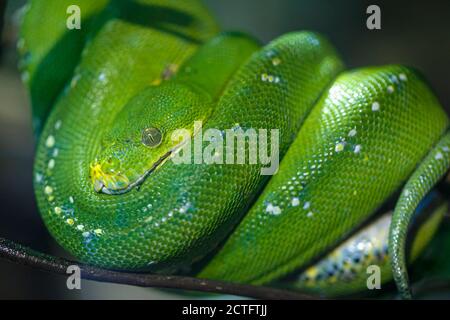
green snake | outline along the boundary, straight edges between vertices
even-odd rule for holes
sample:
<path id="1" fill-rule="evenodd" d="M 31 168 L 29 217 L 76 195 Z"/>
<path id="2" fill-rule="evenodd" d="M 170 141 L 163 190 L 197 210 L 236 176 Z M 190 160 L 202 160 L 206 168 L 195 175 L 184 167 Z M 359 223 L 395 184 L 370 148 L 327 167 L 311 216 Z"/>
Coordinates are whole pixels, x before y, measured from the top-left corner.
<path id="1" fill-rule="evenodd" d="M 255 39 L 239 32 L 220 33 L 214 20 L 200 2 L 195 0 L 75 1 L 81 10 L 81 29 L 66 29 L 67 9 L 74 1 L 50 0 L 45 1 L 31 0 L 25 7 L 18 46 L 21 56 L 22 77 L 30 92 L 34 130 L 38 139 L 34 171 L 34 186 L 39 210 L 49 231 L 66 250 L 85 263 L 116 270 L 194 274 L 199 277 L 260 285 L 284 282 L 285 277 L 308 267 L 290 287 L 324 286 L 310 277 L 327 261 L 310 266 L 353 233 L 387 201 L 401 190 L 390 224 L 388 252 L 394 278 L 403 297 L 410 297 L 406 267 L 405 248 L 407 231 L 417 206 L 446 172 L 449 166 L 450 139 L 447 116 L 418 71 L 398 64 L 347 71 L 332 45 L 322 35 L 305 31 L 286 34 L 263 46 Z M 181 164 L 171 161 L 189 148 L 187 143 L 212 129 L 244 132 L 250 128 L 278 130 L 279 136 L 269 138 L 278 143 L 279 167 L 274 175 L 261 174 L 268 166 L 262 162 L 235 164 L 224 163 L 225 152 L 237 152 L 237 144 L 225 150 L 207 148 L 214 142 L 228 142 L 235 137 L 223 134 L 210 136 L 200 142 L 201 150 L 214 151 L 213 163 L 192 160 Z M 424 224 L 417 251 L 425 245 L 438 225 L 446 204 L 436 208 L 432 223 Z M 381 223 L 382 246 L 387 247 L 388 223 Z M 176 140 L 172 135 L 181 129 L 188 134 Z M 330 290 L 339 277 L 333 277 L 333 282 L 325 285 L 324 291 Z M 383 257 L 384 268 L 391 269 Z M 195 127 L 200 120 L 203 128 Z"/>

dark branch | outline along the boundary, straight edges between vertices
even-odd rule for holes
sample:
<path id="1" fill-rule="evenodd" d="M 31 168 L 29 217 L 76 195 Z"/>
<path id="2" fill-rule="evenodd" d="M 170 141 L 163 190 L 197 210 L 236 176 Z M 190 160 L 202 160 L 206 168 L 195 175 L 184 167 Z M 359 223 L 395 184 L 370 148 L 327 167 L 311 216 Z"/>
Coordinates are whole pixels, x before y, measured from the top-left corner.
<path id="1" fill-rule="evenodd" d="M 178 289 L 205 292 L 236 295 L 259 299 L 319 299 L 316 297 L 285 290 L 278 289 L 260 286 L 244 285 L 220 281 L 200 279 L 196 278 L 179 276 L 169 276 L 140 273 L 132 273 L 112 271 L 93 267 L 39 252 L 23 246 L 6 239 L 0 237 L 0 259 L 4 259 L 16 263 L 33 267 L 45 271 L 57 274 L 66 275 L 67 268 L 71 265 L 79 265 L 81 272 L 82 279 L 146 287 L 152 287 Z"/>

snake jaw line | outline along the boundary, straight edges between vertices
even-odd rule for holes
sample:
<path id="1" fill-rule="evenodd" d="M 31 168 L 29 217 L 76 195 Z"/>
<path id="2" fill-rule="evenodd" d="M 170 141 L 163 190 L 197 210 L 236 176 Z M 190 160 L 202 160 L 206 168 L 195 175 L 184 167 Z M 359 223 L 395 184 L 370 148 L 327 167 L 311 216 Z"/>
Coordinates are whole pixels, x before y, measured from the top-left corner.
<path id="1" fill-rule="evenodd" d="M 96 161 L 93 165 L 90 166 L 90 177 L 95 191 L 100 193 L 106 190 L 110 190 L 110 186 L 117 187 L 125 185 L 126 186 L 130 184 L 128 177 L 119 172 L 117 173 L 111 170 L 111 172 L 107 172 L 102 168 L 102 164 Z"/>
<path id="2" fill-rule="evenodd" d="M 128 178 L 126 176 L 118 174 L 109 174 L 104 172 L 101 168 L 101 164 L 97 163 L 91 166 L 91 179 L 93 183 L 94 189 L 97 193 L 102 193 L 110 195 L 119 195 L 124 194 L 130 192 L 134 188 L 138 188 L 145 180 L 148 176 L 167 161 L 173 153 L 178 151 L 184 144 L 184 140 L 181 143 L 167 152 L 156 161 L 150 168 L 137 178 L 134 182 L 130 183 Z M 104 183 L 104 180 L 108 181 L 109 180 L 115 185 L 117 180 L 115 177 L 123 178 L 126 182 L 126 187 L 114 189 L 106 187 L 112 183 Z"/>

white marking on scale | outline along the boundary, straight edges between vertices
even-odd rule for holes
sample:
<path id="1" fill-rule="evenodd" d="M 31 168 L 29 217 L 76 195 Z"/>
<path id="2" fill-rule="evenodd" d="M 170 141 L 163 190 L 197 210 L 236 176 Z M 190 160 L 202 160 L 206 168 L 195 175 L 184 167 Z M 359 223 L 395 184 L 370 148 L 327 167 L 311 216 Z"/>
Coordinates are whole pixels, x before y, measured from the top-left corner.
<path id="1" fill-rule="evenodd" d="M 61 128 L 62 122 L 61 120 L 58 120 L 56 121 L 54 126 L 55 130 L 59 130 Z"/>
<path id="2" fill-rule="evenodd" d="M 399 74 L 399 76 L 400 80 L 405 81 L 407 81 L 407 76 L 403 73 Z"/>
<path id="3" fill-rule="evenodd" d="M 371 107 L 372 111 L 377 112 L 375 111 L 379 111 L 380 107 L 380 104 L 377 102 L 373 102 L 372 106 Z"/>
<path id="4" fill-rule="evenodd" d="M 344 150 L 344 148 L 345 144 L 342 142 L 340 142 L 336 144 L 335 149 L 336 152 L 340 152 Z"/>
<path id="5" fill-rule="evenodd" d="M 50 159 L 48 163 L 48 167 L 49 169 L 53 169 L 55 165 L 55 161 L 54 159 Z"/>
<path id="6" fill-rule="evenodd" d="M 269 203 L 266 208 L 266 212 L 270 213 L 274 215 L 278 215 L 282 212 L 281 211 L 280 207 L 276 206 L 274 206 L 270 203 Z"/>
<path id="7" fill-rule="evenodd" d="M 55 144 L 55 139 L 53 135 L 49 135 L 47 138 L 45 143 L 46 147 L 50 148 L 54 146 Z"/>

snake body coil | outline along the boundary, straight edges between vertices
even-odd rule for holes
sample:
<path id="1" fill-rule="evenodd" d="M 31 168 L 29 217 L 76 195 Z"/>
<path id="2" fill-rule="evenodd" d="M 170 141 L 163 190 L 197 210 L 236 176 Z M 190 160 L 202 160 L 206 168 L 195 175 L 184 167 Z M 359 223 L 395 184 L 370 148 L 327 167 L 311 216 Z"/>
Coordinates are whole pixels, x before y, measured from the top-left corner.
<path id="1" fill-rule="evenodd" d="M 314 259 L 332 248 L 360 225 L 412 176 L 402 194 L 393 219 L 390 247 L 395 263 L 394 277 L 404 287 L 406 282 L 402 251 L 408 222 L 419 201 L 445 172 L 449 161 L 448 138 L 444 135 L 448 125 L 448 118 L 424 81 L 410 68 L 395 65 L 342 72 L 343 64 L 327 40 L 311 31 L 286 34 L 262 48 L 256 40 L 239 33 L 218 34 L 214 21 L 197 1 L 162 1 L 155 0 L 79 2 L 88 31 L 66 30 L 59 20 L 65 21 L 67 1 L 30 1 L 23 24 L 21 46 L 24 74 L 31 93 L 35 128 L 40 136 L 35 161 L 35 190 L 41 214 L 50 232 L 62 246 L 82 261 L 106 268 L 160 272 L 184 272 L 208 254 L 214 256 L 201 262 L 200 277 L 258 284 L 271 282 L 308 265 Z M 182 128 L 194 140 L 209 129 L 243 131 L 251 129 L 279 129 L 279 170 L 273 177 L 261 175 L 262 164 L 197 163 L 195 159 L 184 164 L 177 164 L 170 160 L 179 154 L 186 140 L 172 141 L 173 133 Z M 41 12 L 54 18 L 40 24 L 39 28 L 53 28 L 47 38 L 37 41 L 36 19 Z M 205 140 L 228 142 L 232 136 L 218 135 Z M 224 159 L 226 151 L 237 151 L 237 146 L 218 154 L 216 159 Z M 64 56 L 67 40 L 76 42 Z M 416 185 L 421 180 L 427 180 L 427 188 Z M 208 141 L 203 141 L 202 150 L 208 150 Z M 201 132 L 194 124 L 202 120 Z M 401 288 L 407 296 L 407 287 Z"/>

